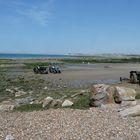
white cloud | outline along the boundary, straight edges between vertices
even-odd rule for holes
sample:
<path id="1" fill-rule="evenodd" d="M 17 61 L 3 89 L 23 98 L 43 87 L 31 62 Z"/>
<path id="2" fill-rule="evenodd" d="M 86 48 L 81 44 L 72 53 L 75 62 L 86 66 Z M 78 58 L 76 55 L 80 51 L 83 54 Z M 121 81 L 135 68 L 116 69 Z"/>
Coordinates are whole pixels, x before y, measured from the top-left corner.
<path id="1" fill-rule="evenodd" d="M 26 2 L 21 0 L 17 0 L 13 1 L 8 0 L 2 3 L 5 5 L 7 5 L 7 7 L 11 9 L 11 10 L 15 12 L 15 16 L 14 14 L 13 17 L 14 20 L 19 18 L 19 19 L 23 18 L 23 20 L 31 20 L 39 24 L 44 26 L 47 25 L 49 18 L 51 14 L 51 7 L 53 6 L 54 0 L 40 0 L 37 2 L 36 0 L 34 3 L 30 1 L 26 1 Z"/>
<path id="2" fill-rule="evenodd" d="M 48 23 L 49 13 L 49 12 L 46 8 L 45 10 L 39 7 L 35 6 L 22 10 L 18 11 L 18 13 L 26 18 L 26 17 L 35 21 L 42 25 L 46 25 Z"/>

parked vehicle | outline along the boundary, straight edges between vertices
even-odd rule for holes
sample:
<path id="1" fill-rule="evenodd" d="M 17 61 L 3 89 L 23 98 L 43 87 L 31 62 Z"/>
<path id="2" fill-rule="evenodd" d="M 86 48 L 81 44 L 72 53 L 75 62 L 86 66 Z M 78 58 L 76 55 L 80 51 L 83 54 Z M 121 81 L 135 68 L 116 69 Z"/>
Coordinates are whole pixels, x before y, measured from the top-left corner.
<path id="1" fill-rule="evenodd" d="M 49 72 L 52 73 L 56 74 L 57 73 L 61 73 L 61 71 L 59 67 L 60 66 L 54 65 L 53 65 L 49 67 Z"/>
<path id="2" fill-rule="evenodd" d="M 34 67 L 33 70 L 35 74 L 48 74 L 48 68 L 43 66 L 36 66 L 38 67 Z"/>

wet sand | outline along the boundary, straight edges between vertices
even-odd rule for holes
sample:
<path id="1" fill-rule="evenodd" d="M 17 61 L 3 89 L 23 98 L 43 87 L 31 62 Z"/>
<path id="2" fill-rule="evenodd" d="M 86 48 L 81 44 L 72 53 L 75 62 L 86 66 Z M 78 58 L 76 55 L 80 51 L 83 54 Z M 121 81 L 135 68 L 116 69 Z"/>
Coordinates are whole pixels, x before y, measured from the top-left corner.
<path id="1" fill-rule="evenodd" d="M 8 69 L 7 73 L 10 75 L 16 76 L 20 75 L 24 76 L 28 79 L 29 77 L 33 77 L 38 76 L 43 79 L 47 81 L 49 81 L 53 83 L 53 85 L 61 84 L 61 82 L 63 86 L 75 88 L 86 88 L 90 86 L 92 84 L 100 83 L 111 84 L 115 84 L 119 83 L 120 77 L 122 77 L 129 78 L 129 74 L 131 70 L 133 70 L 140 71 L 140 64 L 134 63 L 121 63 L 113 64 L 103 63 L 100 63 L 96 64 L 66 64 L 62 67 L 59 68 L 63 71 L 62 72 L 61 74 L 51 74 L 53 73 L 45 74 L 34 74 L 32 70 L 33 69 L 21 69 L 23 68 L 18 69 L 14 68 L 15 69 Z M 48 61 L 42 60 L 46 62 Z M 29 62 L 28 60 L 25 61 Z M 30 59 L 31 63 L 33 63 L 32 62 Z M 24 62 L 23 60 L 22 64 Z M 34 62 L 35 60 L 32 61 Z"/>
<path id="2" fill-rule="evenodd" d="M 64 68 L 63 69 L 61 74 L 48 74 L 47 77 L 55 79 L 61 79 L 59 78 L 66 80 L 119 80 L 120 77 L 125 77 L 129 78 L 129 73 L 132 69 L 133 70 L 139 71 L 140 69 L 140 64 L 92 64 L 90 65 L 87 64 L 83 65 L 77 65 L 67 66 Z"/>
<path id="3" fill-rule="evenodd" d="M 82 65 L 84 64 L 78 65 L 67 65 L 62 69 L 62 73 L 60 74 L 52 74 L 50 73 L 46 75 L 38 75 L 44 79 L 53 83 L 53 85 L 57 85 L 57 84 L 72 88 L 89 88 L 91 84 L 97 84 L 101 83 L 108 84 L 120 84 L 120 77 L 130 78 L 129 77 L 129 72 L 132 70 L 140 70 L 140 64 L 89 64 L 91 65 L 86 64 Z M 130 85 L 126 85 L 126 86 L 130 87 L 129 86 L 133 88 L 133 84 L 128 84 Z M 34 75 L 31 71 L 30 73 L 29 71 L 30 75 L 32 74 Z"/>

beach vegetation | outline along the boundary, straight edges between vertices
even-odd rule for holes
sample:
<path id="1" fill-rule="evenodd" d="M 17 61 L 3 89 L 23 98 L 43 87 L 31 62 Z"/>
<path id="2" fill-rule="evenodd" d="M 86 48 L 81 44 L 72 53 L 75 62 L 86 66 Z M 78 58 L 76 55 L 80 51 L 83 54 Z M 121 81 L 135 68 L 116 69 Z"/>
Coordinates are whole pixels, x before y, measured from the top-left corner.
<path id="1" fill-rule="evenodd" d="M 77 57 L 79 58 L 76 58 L 72 59 L 74 58 L 68 59 L 69 58 L 65 59 L 61 59 L 62 62 L 69 63 L 77 64 L 80 63 L 80 64 L 83 63 L 83 64 L 90 63 L 139 63 L 140 62 L 140 58 L 134 58 L 136 57 L 128 58 L 102 58 L 88 57 L 79 57 L 81 58 Z"/>
<path id="2" fill-rule="evenodd" d="M 25 112 L 29 112 L 36 111 L 43 110 L 42 105 L 43 104 L 25 104 L 27 105 L 22 105 L 15 108 L 14 107 L 14 111 Z"/>

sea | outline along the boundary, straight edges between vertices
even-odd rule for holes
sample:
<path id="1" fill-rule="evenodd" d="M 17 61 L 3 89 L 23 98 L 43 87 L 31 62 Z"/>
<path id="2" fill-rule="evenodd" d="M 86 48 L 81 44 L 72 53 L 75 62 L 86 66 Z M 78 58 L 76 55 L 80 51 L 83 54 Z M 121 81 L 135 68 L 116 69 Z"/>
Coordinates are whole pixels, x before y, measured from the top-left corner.
<path id="1" fill-rule="evenodd" d="M 52 59 L 50 58 L 54 59 L 52 58 L 56 59 L 65 58 L 70 58 L 75 57 L 70 55 L 66 55 L 52 54 L 18 54 L 14 53 L 16 54 L 4 53 L 0 53 L 0 59 Z"/>

